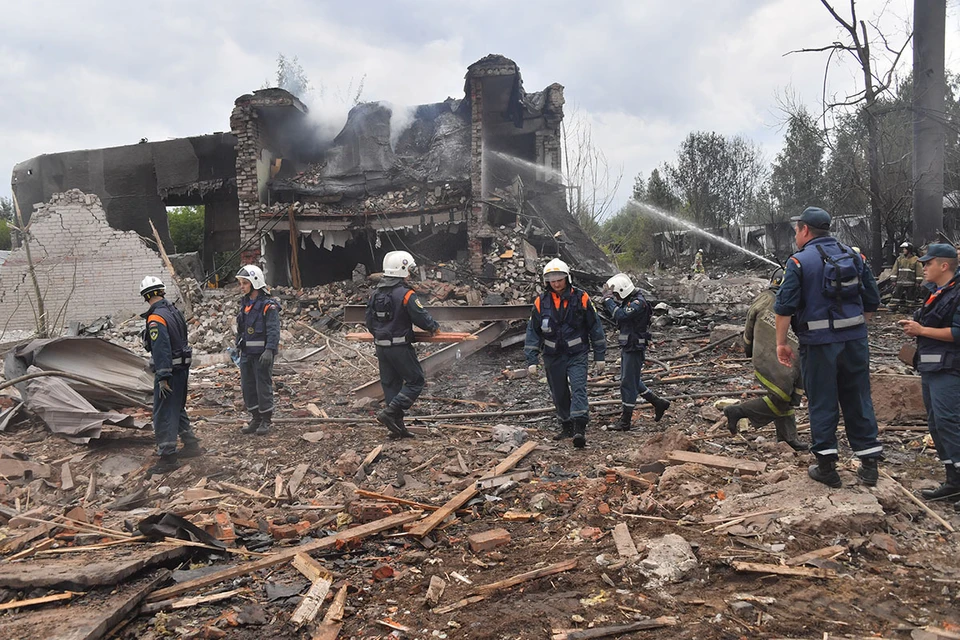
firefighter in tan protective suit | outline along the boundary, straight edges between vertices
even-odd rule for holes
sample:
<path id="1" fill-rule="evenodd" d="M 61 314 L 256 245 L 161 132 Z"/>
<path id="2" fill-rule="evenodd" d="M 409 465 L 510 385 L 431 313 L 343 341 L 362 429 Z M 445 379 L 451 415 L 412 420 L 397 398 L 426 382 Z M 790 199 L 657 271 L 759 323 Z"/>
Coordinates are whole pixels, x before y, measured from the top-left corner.
<path id="1" fill-rule="evenodd" d="M 896 285 L 888 306 L 891 310 L 910 311 L 914 306 L 919 288 L 923 281 L 923 274 L 922 265 L 915 254 L 913 245 L 908 242 L 900 244 L 901 252 L 893 267 L 891 279 Z"/>
<path id="2" fill-rule="evenodd" d="M 745 352 L 752 360 L 756 377 L 766 390 L 766 395 L 725 407 L 724 412 L 731 433 L 737 433 L 739 419 L 748 418 L 754 427 L 761 427 L 771 422 L 775 422 L 777 442 L 785 442 L 798 451 L 807 450 L 807 445 L 798 439 L 794 410 L 803 391 L 799 359 L 795 359 L 792 367 L 785 367 L 778 361 L 777 350 L 774 305 L 777 290 L 782 282 L 784 273 L 783 269 L 777 269 L 771 278 L 769 287 L 754 300 L 748 311 L 743 338 Z M 790 331 L 789 340 L 794 350 L 798 350 L 797 337 Z"/>

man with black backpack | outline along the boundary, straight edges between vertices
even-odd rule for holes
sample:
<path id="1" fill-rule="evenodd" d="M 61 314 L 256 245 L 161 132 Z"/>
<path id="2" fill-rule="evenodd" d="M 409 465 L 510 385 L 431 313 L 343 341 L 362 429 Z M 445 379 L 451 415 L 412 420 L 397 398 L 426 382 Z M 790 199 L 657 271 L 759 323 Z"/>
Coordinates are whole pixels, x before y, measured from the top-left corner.
<path id="1" fill-rule="evenodd" d="M 860 459 L 859 478 L 867 485 L 874 486 L 878 479 L 878 460 L 882 453 L 870 389 L 867 321 L 879 305 L 880 297 L 875 278 L 860 255 L 830 236 L 831 216 L 821 208 L 809 207 L 791 221 L 796 222 L 796 244 L 800 250 L 788 259 L 783 281 L 777 293 L 774 311 L 776 318 L 777 358 L 783 366 L 792 366 L 795 355 L 788 341 L 788 329 L 792 326 L 798 338 L 803 381 L 808 399 L 812 441 L 811 448 L 818 463 L 809 468 L 808 475 L 813 479 L 836 489 L 843 485 L 835 466 L 839 454 L 836 431 L 842 409 L 847 437 L 854 454 Z"/>

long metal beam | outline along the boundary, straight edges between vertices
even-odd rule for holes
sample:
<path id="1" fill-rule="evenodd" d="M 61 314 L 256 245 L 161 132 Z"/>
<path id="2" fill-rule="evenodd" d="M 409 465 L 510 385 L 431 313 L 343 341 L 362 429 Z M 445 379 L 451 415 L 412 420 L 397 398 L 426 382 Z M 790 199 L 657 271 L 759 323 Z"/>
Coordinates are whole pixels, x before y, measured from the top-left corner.
<path id="1" fill-rule="evenodd" d="M 482 305 L 478 306 L 446 306 L 426 307 L 426 309 L 436 321 L 441 322 L 473 321 L 478 322 L 491 322 L 529 319 L 531 312 L 531 305 Z M 349 305 L 344 308 L 344 323 L 363 323 L 366 306 L 358 305 Z"/>
<path id="2" fill-rule="evenodd" d="M 421 360 L 425 375 L 429 378 L 446 369 L 458 360 L 469 356 L 486 346 L 495 342 L 507 329 L 509 325 L 505 322 L 495 322 L 485 326 L 473 334 L 478 339 L 451 344 Z M 357 396 L 379 399 L 383 397 L 383 393 L 379 378 L 352 390 Z"/>

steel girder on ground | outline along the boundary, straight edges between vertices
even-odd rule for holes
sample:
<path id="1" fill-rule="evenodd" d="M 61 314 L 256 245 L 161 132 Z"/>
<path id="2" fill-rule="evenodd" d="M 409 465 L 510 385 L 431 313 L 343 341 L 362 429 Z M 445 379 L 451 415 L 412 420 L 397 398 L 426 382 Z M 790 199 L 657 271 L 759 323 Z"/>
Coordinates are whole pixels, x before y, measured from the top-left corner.
<path id="1" fill-rule="evenodd" d="M 421 360 L 425 375 L 429 378 L 452 365 L 459 359 L 468 357 L 486 346 L 495 342 L 507 329 L 509 325 L 505 322 L 495 322 L 485 326 L 473 334 L 477 339 L 451 344 Z M 359 396 L 379 399 L 384 397 L 379 378 L 352 390 L 352 392 Z"/>

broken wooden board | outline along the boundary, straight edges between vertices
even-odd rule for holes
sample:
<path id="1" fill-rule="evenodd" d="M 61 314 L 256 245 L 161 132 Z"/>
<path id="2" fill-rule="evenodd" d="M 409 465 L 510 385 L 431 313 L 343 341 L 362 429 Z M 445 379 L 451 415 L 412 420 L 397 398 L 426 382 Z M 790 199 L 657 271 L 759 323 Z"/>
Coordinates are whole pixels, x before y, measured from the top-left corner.
<path id="1" fill-rule="evenodd" d="M 4 476 L 9 479 L 20 478 L 25 478 L 30 479 L 39 478 L 48 479 L 51 475 L 51 469 L 50 465 L 39 463 L 12 459 L 2 458 L 0 461 L 0 475 Z"/>
<path id="2" fill-rule="evenodd" d="M 475 485 L 468 487 L 452 498 L 440 508 L 412 527 L 409 533 L 418 537 L 424 537 L 445 520 L 449 516 L 475 496 L 478 492 Z M 531 441 L 525 443 L 509 455 L 491 471 L 485 474 L 481 479 L 498 476 L 507 472 L 537 447 L 539 443 Z"/>
<path id="3" fill-rule="evenodd" d="M 434 334 L 429 334 L 425 332 L 414 331 L 414 342 L 437 343 L 452 343 L 461 342 L 467 340 L 478 340 L 477 336 L 467 332 L 441 332 Z M 373 335 L 368 332 L 358 332 L 345 334 L 345 339 L 349 341 L 368 342 L 373 342 Z"/>
<path id="4" fill-rule="evenodd" d="M 43 588 L 84 591 L 97 586 L 106 586 L 119 584 L 131 576 L 145 569 L 187 556 L 190 550 L 183 545 L 133 543 L 130 547 L 115 547 L 91 550 L 80 554 L 56 557 L 36 557 L 27 562 L 0 564 L 0 587 L 22 590 L 36 588 Z"/>
<path id="5" fill-rule="evenodd" d="M 98 640 L 104 637 L 119 623 L 127 618 L 140 604 L 149 593 L 169 578 L 171 572 L 164 570 L 158 574 L 142 577 L 114 591 L 106 589 L 99 593 L 90 593 L 76 596 L 67 609 L 59 606 L 4 616 L 2 636 L 6 640 L 33 640 L 38 638 L 62 640 Z"/>
<path id="6" fill-rule="evenodd" d="M 477 587 L 472 593 L 485 596 L 514 586 L 528 581 L 568 571 L 576 568 L 578 563 L 577 559 L 571 559 L 545 567 L 524 573 L 499 581 Z"/>
<path id="7" fill-rule="evenodd" d="M 283 551 L 268 555 L 262 558 L 231 567 L 155 592 L 149 596 L 150 602 L 167 599 L 226 580 L 245 575 L 289 561 L 299 553 L 309 553 L 323 549 L 334 547 L 339 543 L 350 540 L 358 540 L 393 528 L 400 527 L 421 517 L 422 511 L 401 513 L 356 527 L 351 528 L 312 542 L 293 547 Z"/>
<path id="8" fill-rule="evenodd" d="M 633 540 L 628 527 L 626 523 L 621 522 L 616 525 L 613 531 L 613 539 L 619 554 L 621 558 L 630 559 L 639 555 L 638 550 Z"/>
<path id="9" fill-rule="evenodd" d="M 23 608 L 27 608 L 58 601 L 69 600 L 78 595 L 82 595 L 75 592 L 67 591 L 63 593 L 49 595 L 41 597 L 19 600 L 13 600 L 0 604 L 0 611 Z"/>
<path id="10" fill-rule="evenodd" d="M 791 566 L 750 562 L 734 561 L 731 566 L 738 572 L 765 573 L 780 575 L 804 577 L 823 578 L 835 578 L 839 576 L 836 571 L 832 569 L 813 567 L 809 567 Z"/>
<path id="11" fill-rule="evenodd" d="M 520 471 L 477 480 L 475 485 L 478 490 L 484 490 L 498 487 L 509 482 L 513 481 L 517 482 L 531 478 L 534 474 L 530 471 Z"/>
<path id="12" fill-rule="evenodd" d="M 844 546 L 834 545 L 805 553 L 786 560 L 785 564 L 789 566 L 800 566 L 812 560 L 827 558 L 846 552 L 847 548 Z"/>
<path id="13" fill-rule="evenodd" d="M 693 452 L 680 450 L 674 450 L 669 453 L 667 457 L 669 461 L 676 463 L 694 463 L 709 467 L 717 468 L 729 471 L 738 471 L 742 475 L 754 475 L 765 471 L 767 464 L 763 462 Z"/>
<path id="14" fill-rule="evenodd" d="M 309 464 L 305 463 L 301 463 L 294 470 L 287 484 L 287 493 L 291 501 L 296 501 L 298 490 L 309 468 Z"/>
<path id="15" fill-rule="evenodd" d="M 307 623 L 312 622 L 318 613 L 331 587 L 333 581 L 333 577 L 328 571 L 324 574 L 317 577 L 312 583 L 310 588 L 297 607 L 291 617 L 290 622 L 295 626 L 299 627 Z"/>
<path id="16" fill-rule="evenodd" d="M 658 628 L 677 625 L 676 617 L 665 616 L 650 620 L 639 621 L 620 625 L 604 627 L 596 627 L 588 629 L 556 629 L 552 631 L 551 640 L 589 640 L 617 636 L 635 631 Z"/>
<path id="17" fill-rule="evenodd" d="M 342 626 L 342 620 L 344 615 L 347 590 L 347 585 L 343 585 L 338 592 L 323 619 L 311 637 L 311 640 L 337 640 Z"/>

